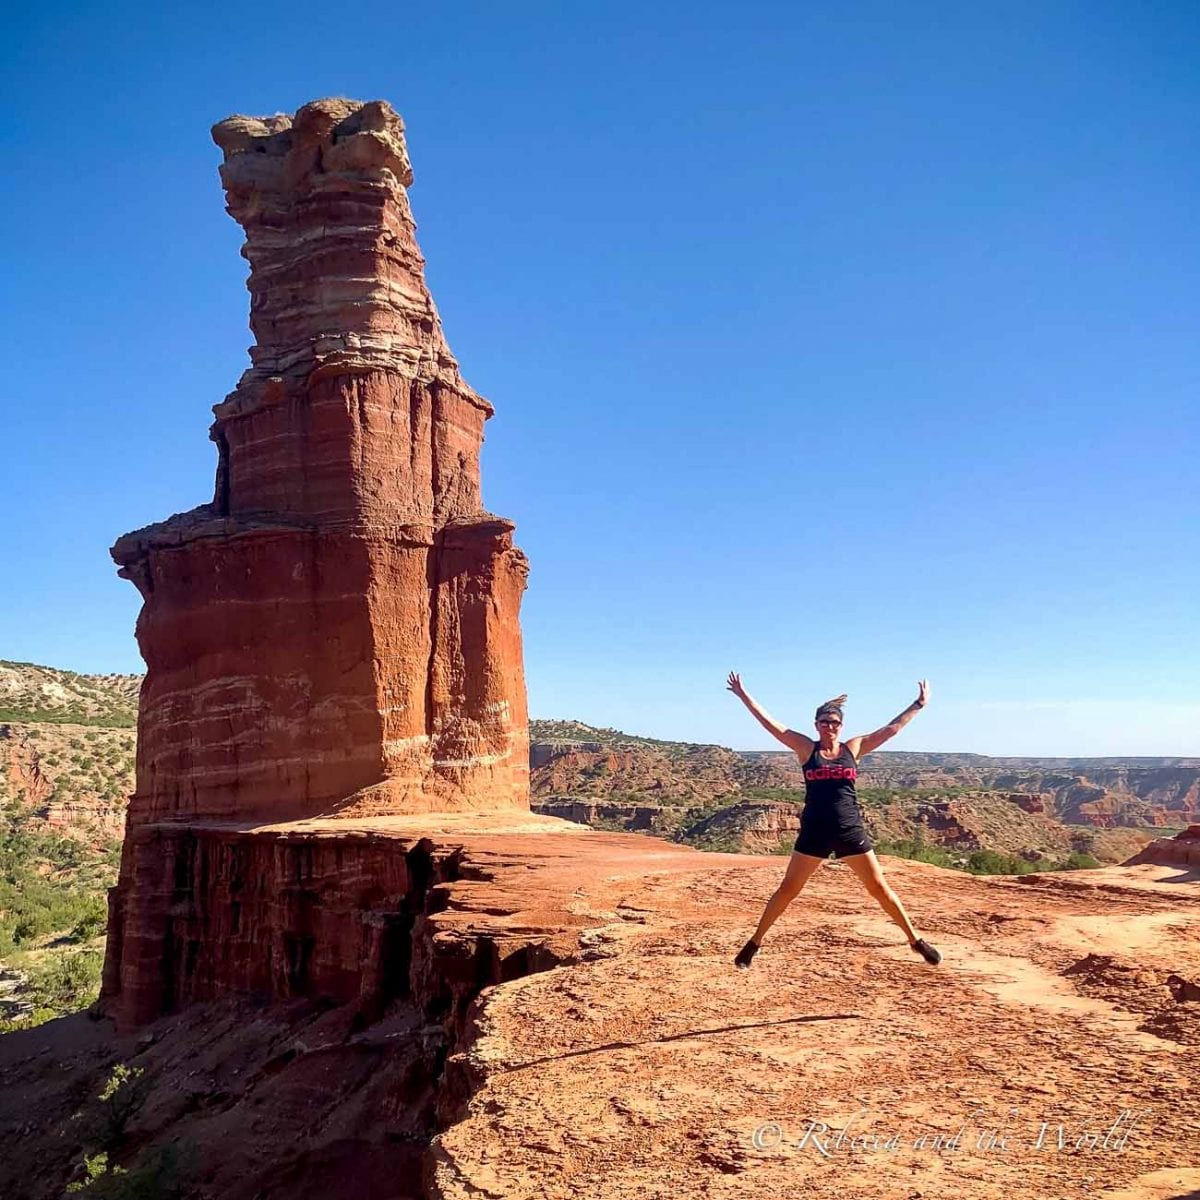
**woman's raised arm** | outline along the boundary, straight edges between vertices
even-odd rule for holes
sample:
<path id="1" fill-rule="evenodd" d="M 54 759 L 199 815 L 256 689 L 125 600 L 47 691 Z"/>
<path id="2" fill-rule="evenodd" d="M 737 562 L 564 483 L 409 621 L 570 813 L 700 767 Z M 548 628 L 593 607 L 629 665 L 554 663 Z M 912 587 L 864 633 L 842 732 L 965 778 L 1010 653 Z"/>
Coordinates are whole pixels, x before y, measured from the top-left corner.
<path id="1" fill-rule="evenodd" d="M 896 735 L 916 714 L 929 700 L 929 685 L 927 680 L 920 680 L 918 698 L 886 725 L 871 733 L 847 739 L 845 743 L 850 749 L 856 759 L 860 759 Z"/>
<path id="2" fill-rule="evenodd" d="M 737 673 L 730 672 L 727 683 L 728 690 L 732 691 L 745 705 L 750 712 L 769 733 L 790 749 L 804 755 L 811 753 L 814 744 L 813 740 L 798 732 L 787 728 L 775 720 L 746 692 Z"/>

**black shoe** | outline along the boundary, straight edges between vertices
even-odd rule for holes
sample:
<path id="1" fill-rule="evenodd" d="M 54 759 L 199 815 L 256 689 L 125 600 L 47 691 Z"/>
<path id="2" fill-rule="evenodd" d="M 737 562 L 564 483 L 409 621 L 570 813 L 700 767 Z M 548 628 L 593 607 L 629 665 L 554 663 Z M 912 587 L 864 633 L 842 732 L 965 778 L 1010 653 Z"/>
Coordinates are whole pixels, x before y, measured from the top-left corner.
<path id="1" fill-rule="evenodd" d="M 749 968 L 754 956 L 760 948 L 758 944 L 751 939 L 745 945 L 736 957 L 734 961 L 736 967 L 743 969 Z"/>
<path id="2" fill-rule="evenodd" d="M 910 944 L 910 948 L 921 955 L 929 963 L 935 965 L 941 961 L 941 953 L 923 938 L 921 938 Z"/>

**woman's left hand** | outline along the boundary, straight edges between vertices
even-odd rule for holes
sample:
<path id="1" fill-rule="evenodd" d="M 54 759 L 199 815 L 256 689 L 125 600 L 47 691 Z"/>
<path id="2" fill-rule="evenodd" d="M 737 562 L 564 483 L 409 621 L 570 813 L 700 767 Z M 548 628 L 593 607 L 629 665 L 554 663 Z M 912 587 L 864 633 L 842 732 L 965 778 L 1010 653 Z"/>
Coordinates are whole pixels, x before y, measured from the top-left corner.
<path id="1" fill-rule="evenodd" d="M 928 703 L 930 691 L 928 680 L 919 680 L 918 688 L 919 686 L 918 702 L 923 706 Z"/>

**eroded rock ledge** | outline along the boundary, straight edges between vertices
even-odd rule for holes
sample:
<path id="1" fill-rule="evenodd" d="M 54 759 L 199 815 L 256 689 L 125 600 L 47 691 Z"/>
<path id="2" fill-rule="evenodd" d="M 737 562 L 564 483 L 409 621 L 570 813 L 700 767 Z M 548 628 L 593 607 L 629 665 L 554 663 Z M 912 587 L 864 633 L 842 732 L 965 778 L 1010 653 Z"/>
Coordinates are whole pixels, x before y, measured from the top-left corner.
<path id="1" fill-rule="evenodd" d="M 609 909 L 593 902 L 615 884 L 624 894 L 649 871 L 691 869 L 708 855 L 630 835 L 601 833 L 534 814 L 445 814 L 251 827 L 170 824 L 141 827 L 124 865 L 140 897 L 135 924 L 112 924 L 125 970 L 108 983 L 100 1009 L 0 1039 L 0 1136 L 11 1150 L 0 1163 L 0 1194 L 57 1200 L 82 1157 L 81 1126 L 71 1118 L 119 1061 L 142 1067 L 150 1087 L 149 1102 L 114 1149 L 114 1162 L 131 1163 L 146 1147 L 181 1141 L 196 1152 L 188 1193 L 214 1200 L 322 1200 L 425 1197 L 430 1139 L 463 1115 L 480 1080 L 470 1053 L 479 1014 L 496 986 L 567 963 L 592 961 L 607 954 L 598 927 L 646 920 L 638 907 Z"/>
<path id="2" fill-rule="evenodd" d="M 273 1003 L 307 997 L 338 1005 L 354 1004 L 360 1021 L 370 1022 L 397 999 L 410 998 L 428 1019 L 445 1021 L 451 1041 L 460 1034 L 466 1006 L 483 986 L 569 959 L 576 949 L 575 933 L 587 920 L 571 916 L 563 879 L 553 866 L 584 842 L 602 854 L 591 831 L 551 818 L 474 813 L 469 820 L 442 817 L 319 820 L 272 825 L 171 823 L 142 826 L 130 833 L 119 883 L 112 894 L 103 1007 L 123 1028 L 133 1028 L 197 1002 L 242 995 Z M 537 906 L 542 923 L 509 925 L 529 905 Z M 517 866 L 523 888 L 516 894 L 504 869 Z M 638 862 L 638 838 L 623 853 Z"/>
<path id="3" fill-rule="evenodd" d="M 1172 838 L 1158 838 L 1148 844 L 1136 855 L 1127 860 L 1126 865 L 1154 864 L 1175 865 L 1200 872 L 1200 825 L 1191 825 Z"/>

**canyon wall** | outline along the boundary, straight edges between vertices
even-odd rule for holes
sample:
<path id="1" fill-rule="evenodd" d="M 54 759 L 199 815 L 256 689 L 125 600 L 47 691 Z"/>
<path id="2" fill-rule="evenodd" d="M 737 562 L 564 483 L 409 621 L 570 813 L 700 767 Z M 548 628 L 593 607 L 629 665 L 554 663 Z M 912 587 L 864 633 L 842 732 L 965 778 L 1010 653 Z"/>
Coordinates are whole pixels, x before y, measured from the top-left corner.
<path id="1" fill-rule="evenodd" d="M 1022 794 L 1032 799 L 1021 804 L 1041 802 L 1045 811 L 1066 823 L 1089 825 L 1097 828 L 1179 826 L 1200 821 L 1200 760 L 1193 758 L 1025 758 L 976 755 L 881 751 L 867 757 L 860 772 L 859 787 L 913 789 L 983 789 Z M 746 758 L 787 771 L 795 764 L 795 757 L 786 751 L 747 752 Z"/>

